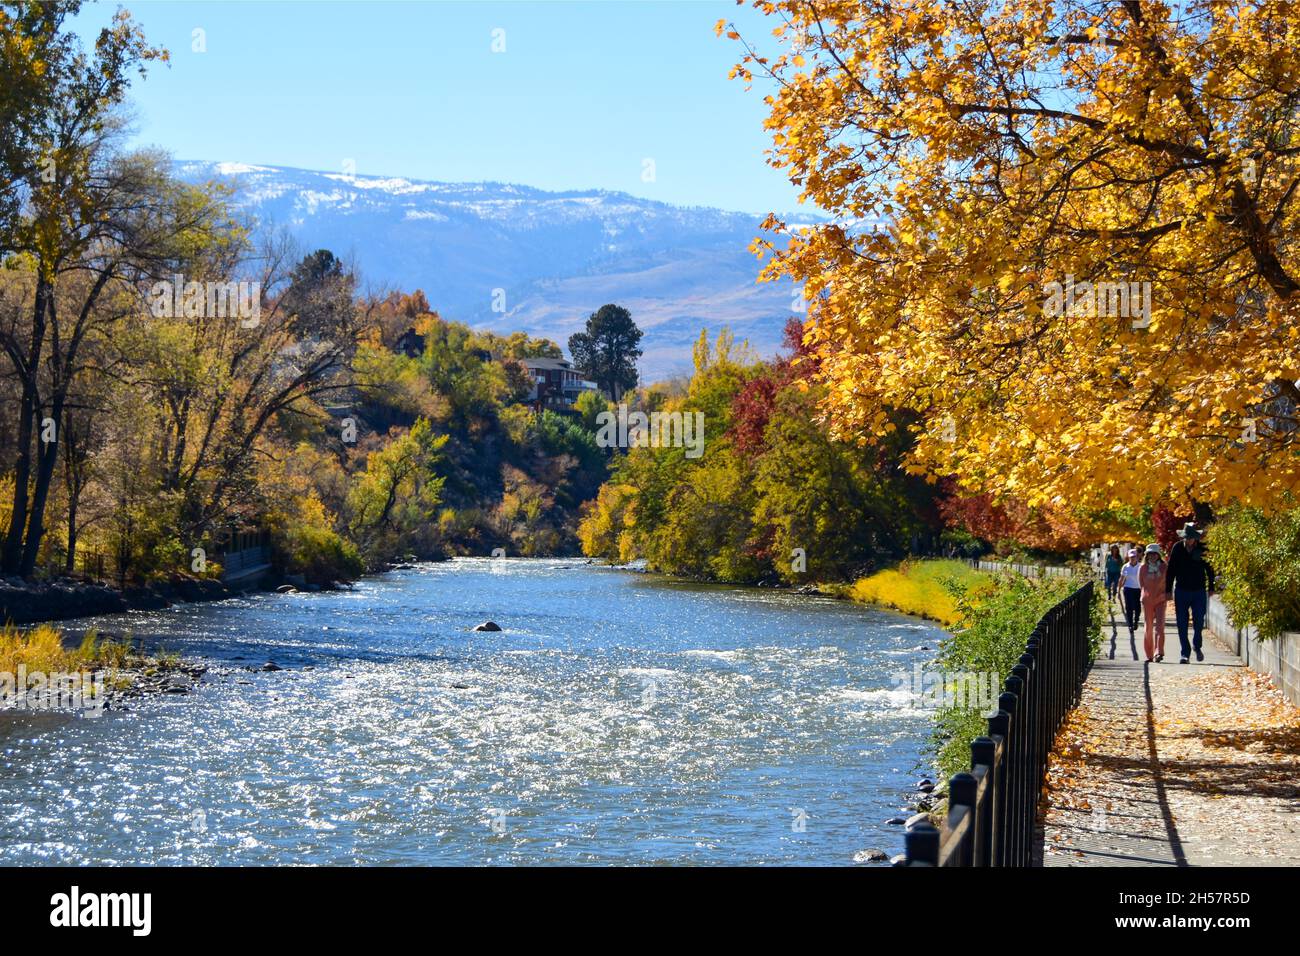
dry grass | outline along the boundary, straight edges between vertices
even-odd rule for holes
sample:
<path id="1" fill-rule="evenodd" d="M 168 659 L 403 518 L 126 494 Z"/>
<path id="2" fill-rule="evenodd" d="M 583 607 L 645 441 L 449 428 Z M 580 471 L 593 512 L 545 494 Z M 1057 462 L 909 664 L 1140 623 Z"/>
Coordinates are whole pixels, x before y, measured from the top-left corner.
<path id="1" fill-rule="evenodd" d="M 8 623 L 0 632 L 0 673 L 17 673 L 20 666 L 31 672 L 71 672 L 83 669 L 114 668 L 124 666 L 132 655 L 128 644 L 110 641 L 101 641 L 94 629 L 88 630 L 77 648 L 71 651 L 63 644 L 63 632 L 46 623 L 23 631 Z"/>

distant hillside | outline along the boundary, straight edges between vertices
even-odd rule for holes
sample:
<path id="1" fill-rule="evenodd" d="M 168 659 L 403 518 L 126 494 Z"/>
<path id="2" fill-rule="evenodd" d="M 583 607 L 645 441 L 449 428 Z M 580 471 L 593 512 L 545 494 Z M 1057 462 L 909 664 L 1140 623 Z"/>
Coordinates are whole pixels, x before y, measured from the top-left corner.
<path id="1" fill-rule="evenodd" d="M 180 175 L 191 181 L 226 179 L 238 186 L 238 202 L 264 223 L 287 227 L 309 248 L 327 247 L 341 256 L 355 255 L 365 280 L 408 291 L 423 288 L 430 303 L 446 317 L 499 331 L 522 330 L 564 343 L 606 301 L 625 305 L 645 332 L 642 376 L 647 382 L 690 369 L 690 349 L 703 326 L 715 331 L 725 323 L 765 357 L 779 348 L 783 325 L 791 314 L 792 286 L 755 282 L 760 265 L 746 247 L 759 231 L 760 217 L 705 208 L 684 208 L 607 191 L 547 192 L 522 186 L 492 183 L 453 184 L 358 176 L 232 163 L 179 162 Z M 504 298 L 505 312 L 493 311 L 495 289 L 498 304 Z"/>

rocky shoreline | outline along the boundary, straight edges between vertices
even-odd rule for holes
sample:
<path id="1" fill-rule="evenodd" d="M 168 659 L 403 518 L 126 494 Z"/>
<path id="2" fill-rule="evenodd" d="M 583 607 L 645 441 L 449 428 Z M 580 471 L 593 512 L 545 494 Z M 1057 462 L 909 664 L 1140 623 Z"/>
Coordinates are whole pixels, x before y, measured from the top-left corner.
<path id="1" fill-rule="evenodd" d="M 269 576 L 256 587 L 232 588 L 217 580 L 209 578 L 178 577 L 164 583 L 121 589 L 101 583 L 62 578 L 35 582 L 13 577 L 0 577 L 0 623 L 26 625 L 139 610 L 158 610 L 178 604 L 221 600 L 252 591 L 263 592 L 284 592 L 329 590 L 347 585 L 336 584 L 325 587 L 309 584 L 292 576 L 286 578 Z"/>
<path id="2" fill-rule="evenodd" d="M 0 621 L 21 625 L 116 613 L 134 609 L 159 609 L 180 602 L 188 603 L 222 599 L 236 593 L 214 579 L 180 578 L 166 584 L 120 590 L 104 584 L 63 579 L 34 582 L 12 577 L 0 578 Z"/>
<path id="3" fill-rule="evenodd" d="M 260 666 L 217 666 L 194 660 L 162 657 L 138 656 L 113 666 L 92 666 L 89 670 L 91 687 L 102 680 L 102 700 L 83 695 L 76 698 L 78 712 L 129 712 L 133 705 L 145 698 L 157 695 L 187 694 L 197 690 L 207 680 L 225 681 L 243 674 L 283 670 L 272 661 Z M 66 710 L 49 704 L 51 689 L 41 685 L 28 691 L 21 690 L 17 698 L 11 695 L 0 697 L 0 717 L 24 713 L 38 713 Z"/>
<path id="4" fill-rule="evenodd" d="M 45 581 L 30 581 L 15 577 L 0 577 L 0 623 L 22 627 L 136 610 L 156 610 L 182 603 L 216 601 L 252 592 L 279 593 L 316 592 L 348 587 L 348 581 L 323 586 L 309 583 L 299 576 L 269 575 L 253 587 L 231 588 L 216 579 L 179 576 L 167 582 L 123 589 L 115 588 L 103 583 L 61 578 Z M 132 651 L 126 660 L 111 667 L 91 666 L 90 673 L 105 678 L 103 710 L 128 711 L 132 702 L 149 695 L 188 693 L 198 688 L 206 676 L 225 680 L 241 672 L 279 671 L 283 669 L 271 661 L 261 666 L 215 667 L 195 660 L 139 655 Z M 39 690 L 19 705 L 0 705 L 0 714 L 42 710 Z M 100 641 L 131 643 L 128 635 L 100 632 Z M 411 568 L 411 564 L 389 564 L 384 570 Z"/>

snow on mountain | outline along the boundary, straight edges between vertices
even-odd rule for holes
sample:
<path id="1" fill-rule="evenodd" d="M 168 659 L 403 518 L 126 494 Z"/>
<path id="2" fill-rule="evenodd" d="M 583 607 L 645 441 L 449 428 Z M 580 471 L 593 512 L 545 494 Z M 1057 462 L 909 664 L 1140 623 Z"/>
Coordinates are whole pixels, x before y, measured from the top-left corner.
<path id="1" fill-rule="evenodd" d="M 549 192 L 524 186 L 495 183 L 437 183 L 394 177 L 368 177 L 230 162 L 178 162 L 179 175 L 192 182 L 222 179 L 236 186 L 236 201 L 265 227 L 287 227 L 307 249 L 328 248 L 342 257 L 355 257 L 364 281 L 408 292 L 420 288 L 444 317 L 499 331 L 523 330 L 565 343 L 600 305 L 611 301 L 627 307 L 644 333 L 641 378 L 651 381 L 691 369 L 691 347 L 703 327 L 713 334 L 725 324 L 763 356 L 777 351 L 795 296 L 789 283 L 756 283 L 760 263 L 746 248 L 759 231 L 761 217 L 706 208 L 685 208 L 608 191 Z"/>

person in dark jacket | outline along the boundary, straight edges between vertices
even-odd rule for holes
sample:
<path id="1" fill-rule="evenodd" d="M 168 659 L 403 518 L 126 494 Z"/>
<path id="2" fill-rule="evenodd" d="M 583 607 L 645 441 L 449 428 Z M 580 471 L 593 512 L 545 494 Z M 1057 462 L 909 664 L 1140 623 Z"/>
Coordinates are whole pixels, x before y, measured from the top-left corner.
<path id="1" fill-rule="evenodd" d="M 1120 580 L 1121 568 L 1124 562 L 1118 544 L 1111 544 L 1105 560 L 1105 585 L 1108 598 L 1113 601 L 1117 599 Z"/>
<path id="2" fill-rule="evenodd" d="M 1198 661 L 1203 661 L 1202 636 L 1209 594 L 1215 586 L 1214 571 L 1206 557 L 1202 531 L 1189 521 L 1180 533 L 1181 540 L 1174 544 L 1170 554 L 1165 584 L 1166 595 L 1173 598 L 1181 651 L 1180 663 L 1187 664 L 1194 649 Z M 1188 640 L 1188 619 L 1190 615 L 1194 633 L 1191 645 Z"/>

